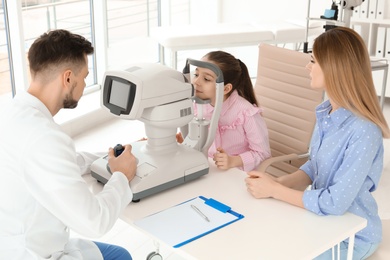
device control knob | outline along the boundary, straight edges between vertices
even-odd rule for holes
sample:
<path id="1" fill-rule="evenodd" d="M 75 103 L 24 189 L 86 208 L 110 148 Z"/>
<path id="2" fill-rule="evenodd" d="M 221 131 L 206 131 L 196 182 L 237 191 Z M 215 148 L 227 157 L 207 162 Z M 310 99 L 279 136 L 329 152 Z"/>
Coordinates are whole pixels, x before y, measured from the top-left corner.
<path id="1" fill-rule="evenodd" d="M 124 147 L 120 144 L 118 144 L 112 149 L 114 149 L 114 153 L 115 157 L 117 157 L 124 151 Z"/>

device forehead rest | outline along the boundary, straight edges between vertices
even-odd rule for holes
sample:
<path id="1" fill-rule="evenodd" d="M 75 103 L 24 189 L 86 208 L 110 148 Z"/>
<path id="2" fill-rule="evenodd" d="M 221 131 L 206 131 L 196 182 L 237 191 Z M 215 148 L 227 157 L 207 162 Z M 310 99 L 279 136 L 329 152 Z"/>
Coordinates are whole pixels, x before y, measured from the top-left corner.
<path id="1" fill-rule="evenodd" d="M 223 74 L 219 67 L 216 65 L 212 63 L 199 60 L 196 60 L 188 58 L 186 61 L 186 64 L 183 70 L 183 74 L 187 74 L 190 73 L 190 65 L 193 65 L 199 67 L 206 68 L 212 70 L 217 76 L 216 83 L 219 83 L 224 82 Z"/>

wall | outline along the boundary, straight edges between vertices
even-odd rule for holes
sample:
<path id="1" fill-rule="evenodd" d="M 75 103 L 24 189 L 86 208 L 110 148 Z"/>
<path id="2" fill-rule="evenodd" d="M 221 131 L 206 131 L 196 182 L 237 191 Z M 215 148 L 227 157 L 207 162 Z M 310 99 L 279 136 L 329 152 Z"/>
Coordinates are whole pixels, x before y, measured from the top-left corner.
<path id="1" fill-rule="evenodd" d="M 300 19 L 305 21 L 308 11 L 308 0 L 240 0 L 238 5 L 238 0 L 191 0 L 191 17 L 190 19 L 192 24 L 202 24 L 222 22 L 256 22 L 277 20 Z M 323 14 L 325 10 L 330 8 L 332 0 L 311 0 L 310 16 L 315 17 L 319 17 Z M 164 0 L 161 2 L 165 4 Z"/>
<path id="2" fill-rule="evenodd" d="M 333 0 L 251 0 L 240 0 L 238 5 L 236 0 L 219 0 L 220 10 L 218 16 L 220 22 L 257 22 L 279 20 L 300 20 L 303 25 L 308 15 L 308 5 L 310 2 L 310 18 L 318 18 L 324 14 L 325 9 L 330 9 Z M 383 71 L 375 71 L 373 74 L 375 84 L 378 94 L 381 92 L 383 79 Z M 385 11 L 385 18 L 390 20 L 390 0 L 386 0 Z M 387 77 L 386 97 L 390 97 L 390 71 Z M 371 56 L 375 51 L 375 44 L 371 48 Z M 390 27 L 390 22 L 386 21 L 386 27 Z M 371 26 L 368 19 L 367 21 L 367 27 Z M 256 67 L 252 67 L 252 75 L 254 72 Z M 376 37 L 376 33 L 373 33 L 372 37 Z M 387 57 L 387 61 L 389 64 L 390 60 Z M 380 23 L 380 21 L 376 21 L 373 23 Z M 376 28 L 379 26 L 377 25 L 371 28 Z M 250 62 L 249 58 L 244 60 Z M 313 43 L 309 40 L 309 45 Z M 365 42 L 369 42 L 367 38 Z"/>
<path id="3" fill-rule="evenodd" d="M 306 25 L 306 18 L 308 14 L 308 0 L 215 0 L 190 0 L 191 8 L 190 18 L 191 24 L 199 25 L 206 29 L 207 25 L 218 23 L 228 23 L 232 22 L 243 23 L 255 23 L 268 22 L 278 20 L 299 20 L 300 24 Z M 257 69 L 257 46 L 245 46 L 234 48 L 224 48 L 222 49 L 240 58 L 248 67 L 251 76 L 255 78 Z M 330 9 L 333 0 L 311 0 L 310 17 L 319 17 L 324 14 L 325 9 Z M 203 50 L 183 51 L 178 54 L 178 68 L 183 68 L 185 60 L 182 60 L 181 57 L 190 57 L 195 59 L 200 58 L 206 53 L 214 49 Z M 288 45 L 287 48 L 295 46 Z"/>
<path id="4" fill-rule="evenodd" d="M 231 22 L 235 21 L 246 22 L 253 22 L 279 20 L 300 19 L 304 20 L 307 17 L 309 0 L 240 0 L 238 5 L 236 0 L 220 0 L 221 4 L 221 12 L 220 16 L 222 22 Z M 310 17 L 318 17 L 324 13 L 325 9 L 329 9 L 332 3 L 332 0 L 311 0 L 311 8 Z"/>

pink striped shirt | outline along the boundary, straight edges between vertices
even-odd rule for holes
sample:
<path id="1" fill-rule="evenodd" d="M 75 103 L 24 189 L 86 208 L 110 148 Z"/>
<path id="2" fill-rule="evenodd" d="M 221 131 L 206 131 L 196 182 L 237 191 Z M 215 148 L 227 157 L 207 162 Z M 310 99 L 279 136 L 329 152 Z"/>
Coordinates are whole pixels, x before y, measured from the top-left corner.
<path id="1" fill-rule="evenodd" d="M 245 99 L 238 95 L 237 91 L 233 91 L 229 98 L 223 102 L 221 113 L 214 141 L 207 154 L 212 158 L 217 151 L 216 149 L 220 147 L 230 156 L 240 156 L 243 162 L 243 167 L 238 168 L 247 172 L 254 169 L 264 160 L 270 157 L 271 155 L 268 136 L 268 132 L 266 124 L 261 114 L 262 109 L 251 104 Z M 203 105 L 203 114 L 206 119 L 210 119 L 214 110 L 214 106 L 209 105 Z"/>

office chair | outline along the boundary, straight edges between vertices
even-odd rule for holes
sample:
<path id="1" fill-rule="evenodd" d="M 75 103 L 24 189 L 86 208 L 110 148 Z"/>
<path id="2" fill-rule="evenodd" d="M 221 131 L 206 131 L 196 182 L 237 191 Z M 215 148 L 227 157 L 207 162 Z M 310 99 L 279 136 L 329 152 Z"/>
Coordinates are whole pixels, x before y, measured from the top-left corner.
<path id="1" fill-rule="evenodd" d="M 254 86 L 256 97 L 260 105 L 264 110 L 262 114 L 268 127 L 271 152 L 271 157 L 260 164 L 257 170 L 270 173 L 275 176 L 279 176 L 294 172 L 303 164 L 307 161 L 310 142 L 316 119 L 315 116 L 315 108 L 323 101 L 324 95 L 323 91 L 312 89 L 310 85 L 311 80 L 309 75 L 309 71 L 305 68 L 310 61 L 310 54 L 305 53 L 262 43 L 259 47 L 257 78 Z"/>

